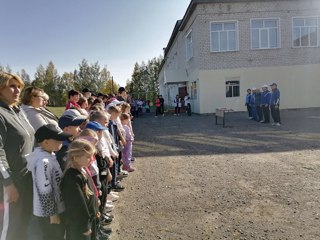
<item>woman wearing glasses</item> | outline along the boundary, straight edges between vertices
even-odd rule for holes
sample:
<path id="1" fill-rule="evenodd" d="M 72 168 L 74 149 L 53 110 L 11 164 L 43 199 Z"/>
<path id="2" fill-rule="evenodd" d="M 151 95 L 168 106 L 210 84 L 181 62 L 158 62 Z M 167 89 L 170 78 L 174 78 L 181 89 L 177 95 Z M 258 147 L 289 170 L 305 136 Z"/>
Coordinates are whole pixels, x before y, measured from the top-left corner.
<path id="1" fill-rule="evenodd" d="M 54 124 L 58 126 L 58 120 L 56 116 L 45 108 L 48 95 L 40 88 L 32 86 L 26 88 L 23 94 L 22 101 L 22 108 L 25 112 L 30 123 L 33 127 L 35 131 L 42 126 L 48 124 Z"/>

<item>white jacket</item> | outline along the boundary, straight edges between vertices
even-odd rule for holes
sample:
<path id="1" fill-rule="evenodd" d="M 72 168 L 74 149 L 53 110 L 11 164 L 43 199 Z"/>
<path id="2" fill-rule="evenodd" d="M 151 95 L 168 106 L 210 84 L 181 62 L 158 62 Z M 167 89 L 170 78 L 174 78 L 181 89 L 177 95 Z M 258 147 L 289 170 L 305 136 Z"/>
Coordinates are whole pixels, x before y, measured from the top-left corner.
<path id="1" fill-rule="evenodd" d="M 33 182 L 33 215 L 40 217 L 48 217 L 54 215 L 59 214 L 65 211 L 65 206 L 62 197 L 59 185 L 63 176 L 62 171 L 54 153 L 50 153 L 45 151 L 40 147 L 36 147 L 32 153 L 26 156 L 27 162 L 27 166 L 28 170 L 32 172 Z"/>

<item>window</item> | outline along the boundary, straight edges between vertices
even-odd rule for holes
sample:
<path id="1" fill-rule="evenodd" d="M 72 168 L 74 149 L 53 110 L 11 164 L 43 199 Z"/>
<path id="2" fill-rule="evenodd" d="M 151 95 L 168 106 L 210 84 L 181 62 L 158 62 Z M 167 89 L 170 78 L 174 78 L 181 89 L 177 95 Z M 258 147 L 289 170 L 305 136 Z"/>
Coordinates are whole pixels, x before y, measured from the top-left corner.
<path id="1" fill-rule="evenodd" d="M 240 95 L 240 81 L 226 81 L 226 97 L 228 98 L 235 97 L 239 97 Z"/>
<path id="2" fill-rule="evenodd" d="M 233 51 L 237 51 L 238 49 L 238 37 L 237 22 L 212 22 L 211 25 L 211 52 L 220 52 Z"/>
<path id="3" fill-rule="evenodd" d="M 251 48 L 254 49 L 267 49 L 278 48 L 279 46 L 279 19 L 253 19 L 255 20 L 251 20 Z"/>
<path id="4" fill-rule="evenodd" d="M 318 17 L 295 17 L 297 18 L 293 18 L 293 47 L 315 47 L 319 46 L 319 36 L 320 18 Z"/>
<path id="5" fill-rule="evenodd" d="M 191 99 L 197 99 L 197 84 L 195 80 L 193 83 L 192 81 L 191 88 Z"/>
<path id="6" fill-rule="evenodd" d="M 192 37 L 192 31 L 190 31 L 186 37 L 186 59 L 187 61 L 191 59 L 193 56 L 193 52 Z"/>

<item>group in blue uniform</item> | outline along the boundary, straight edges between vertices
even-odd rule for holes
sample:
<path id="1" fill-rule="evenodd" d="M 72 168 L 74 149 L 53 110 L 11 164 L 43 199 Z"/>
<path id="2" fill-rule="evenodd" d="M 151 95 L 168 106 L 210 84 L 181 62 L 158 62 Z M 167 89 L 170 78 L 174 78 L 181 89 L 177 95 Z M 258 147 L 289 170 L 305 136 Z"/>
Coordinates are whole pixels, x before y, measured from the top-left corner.
<path id="1" fill-rule="evenodd" d="M 271 90 L 270 92 L 268 84 L 261 87 L 262 91 L 256 88 L 248 89 L 247 92 L 245 105 L 247 106 L 248 115 L 250 120 L 251 119 L 261 123 L 270 123 L 270 111 L 273 121 L 274 121 L 273 125 L 281 126 L 279 104 L 280 106 L 280 92 L 277 87 L 276 83 L 270 84 Z"/>

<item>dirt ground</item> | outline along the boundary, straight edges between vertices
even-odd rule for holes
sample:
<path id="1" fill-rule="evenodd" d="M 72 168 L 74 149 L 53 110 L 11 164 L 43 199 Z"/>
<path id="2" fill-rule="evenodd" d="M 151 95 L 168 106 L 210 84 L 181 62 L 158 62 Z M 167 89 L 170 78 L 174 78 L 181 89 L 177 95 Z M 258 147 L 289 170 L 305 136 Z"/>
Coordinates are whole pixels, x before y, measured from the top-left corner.
<path id="1" fill-rule="evenodd" d="M 255 122 L 246 119 L 246 113 L 229 113 L 226 128 L 215 124 L 214 115 L 169 116 L 154 118 L 152 114 L 138 118 L 134 123 L 136 137 L 134 145 L 134 155 L 138 158 L 134 165 L 138 169 L 123 181 L 127 189 L 120 194 L 120 199 L 115 205 L 112 240 L 143 239 L 149 240 L 160 239 L 266 239 L 274 240 L 281 239 L 320 239 L 320 123 L 320 109 L 303 109 L 281 111 L 283 124 L 280 128 Z"/>

